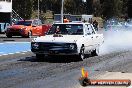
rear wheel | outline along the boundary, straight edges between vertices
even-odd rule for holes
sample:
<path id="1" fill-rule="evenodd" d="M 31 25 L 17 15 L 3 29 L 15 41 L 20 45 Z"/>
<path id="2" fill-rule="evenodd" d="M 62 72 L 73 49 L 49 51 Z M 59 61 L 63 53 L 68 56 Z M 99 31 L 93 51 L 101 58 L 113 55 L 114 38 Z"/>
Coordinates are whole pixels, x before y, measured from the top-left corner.
<path id="1" fill-rule="evenodd" d="M 92 51 L 91 54 L 93 56 L 98 56 L 99 54 L 99 49 L 96 49 Z"/>

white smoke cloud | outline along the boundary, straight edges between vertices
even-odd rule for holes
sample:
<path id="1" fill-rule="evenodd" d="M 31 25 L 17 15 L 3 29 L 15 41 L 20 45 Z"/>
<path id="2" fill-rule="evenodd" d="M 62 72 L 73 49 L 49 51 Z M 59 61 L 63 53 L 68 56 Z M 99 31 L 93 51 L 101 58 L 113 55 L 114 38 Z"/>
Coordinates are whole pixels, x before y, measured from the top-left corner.
<path id="1" fill-rule="evenodd" d="M 100 54 L 102 55 L 103 54 L 107 54 L 116 52 L 132 50 L 132 27 L 128 27 L 130 28 L 126 27 L 123 26 L 118 28 L 113 28 L 110 30 L 105 31 L 104 34 L 104 39 L 105 37 L 104 43 L 100 48 Z"/>

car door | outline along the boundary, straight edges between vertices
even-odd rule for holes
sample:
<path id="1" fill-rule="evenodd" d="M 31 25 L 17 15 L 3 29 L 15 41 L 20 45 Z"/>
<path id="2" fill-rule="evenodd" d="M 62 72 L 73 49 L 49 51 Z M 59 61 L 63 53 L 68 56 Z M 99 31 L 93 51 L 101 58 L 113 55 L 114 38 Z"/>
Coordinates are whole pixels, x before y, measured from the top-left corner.
<path id="1" fill-rule="evenodd" d="M 85 41 L 84 39 L 85 50 L 87 51 L 92 50 L 94 45 L 93 41 L 94 39 L 92 33 L 90 29 L 89 24 L 85 24 L 84 27 L 84 37 Z"/>
<path id="2" fill-rule="evenodd" d="M 35 35 L 39 35 L 39 34 L 38 21 L 36 20 L 34 20 L 32 24 L 32 34 Z"/>
<path id="3" fill-rule="evenodd" d="M 91 23 L 89 26 L 91 28 L 93 39 L 94 46 L 95 48 L 99 45 L 100 39 L 100 34 L 97 34 L 93 26 L 92 25 Z"/>
<path id="4" fill-rule="evenodd" d="M 96 33 L 96 32 L 92 24 L 91 26 L 94 32 L 93 33 L 94 41 L 95 43 L 95 47 L 97 47 L 103 43 L 104 41 L 104 39 L 103 34 L 100 34 Z"/>
<path id="5" fill-rule="evenodd" d="M 41 20 L 38 20 L 37 33 L 39 35 L 44 35 L 44 32 L 42 30 L 42 24 Z"/>

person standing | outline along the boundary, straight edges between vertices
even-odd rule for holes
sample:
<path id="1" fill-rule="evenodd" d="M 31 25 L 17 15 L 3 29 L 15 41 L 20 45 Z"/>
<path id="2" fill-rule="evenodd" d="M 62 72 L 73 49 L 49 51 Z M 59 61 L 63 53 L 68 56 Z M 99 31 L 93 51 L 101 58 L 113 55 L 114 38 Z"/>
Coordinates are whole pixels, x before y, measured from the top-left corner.
<path id="1" fill-rule="evenodd" d="M 97 32 L 98 30 L 98 22 L 95 20 L 94 19 L 93 26 L 94 27 Z"/>
<path id="2" fill-rule="evenodd" d="M 64 23 L 70 22 L 69 21 L 64 15 L 63 20 Z"/>

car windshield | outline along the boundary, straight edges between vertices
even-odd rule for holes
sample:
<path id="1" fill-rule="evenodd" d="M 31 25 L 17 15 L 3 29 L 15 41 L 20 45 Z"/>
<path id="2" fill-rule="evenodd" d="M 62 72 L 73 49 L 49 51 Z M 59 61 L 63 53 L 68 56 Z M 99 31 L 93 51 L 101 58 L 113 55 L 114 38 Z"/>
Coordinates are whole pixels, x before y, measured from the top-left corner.
<path id="1" fill-rule="evenodd" d="M 13 25 L 20 25 L 31 26 L 32 21 L 18 21 Z"/>
<path id="2" fill-rule="evenodd" d="M 47 34 L 47 35 L 54 34 L 58 34 L 71 35 L 83 35 L 83 24 L 54 24 L 50 29 Z"/>

